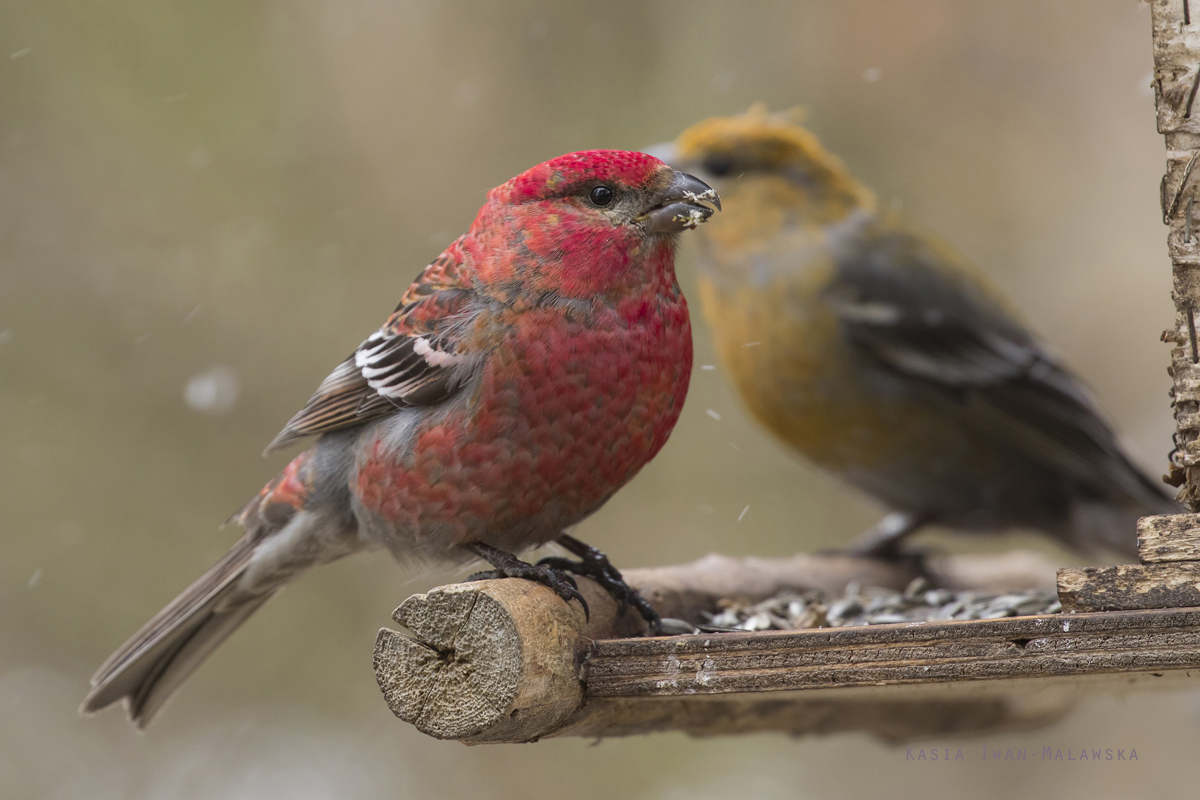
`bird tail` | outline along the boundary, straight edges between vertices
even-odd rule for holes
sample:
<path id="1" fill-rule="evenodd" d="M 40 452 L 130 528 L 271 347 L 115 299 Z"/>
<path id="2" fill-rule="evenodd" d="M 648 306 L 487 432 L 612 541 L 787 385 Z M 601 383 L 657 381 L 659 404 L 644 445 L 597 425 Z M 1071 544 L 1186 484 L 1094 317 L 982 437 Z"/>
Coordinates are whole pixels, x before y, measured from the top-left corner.
<path id="1" fill-rule="evenodd" d="M 105 662 L 91 680 L 92 687 L 79 710 L 86 714 L 94 713 L 123 698 L 130 718 L 140 728 L 144 728 L 176 689 L 216 648 L 277 591 L 277 587 L 260 594 L 253 594 L 239 589 L 239 581 L 246 569 L 257 543 L 250 535 L 245 535 L 211 568 L 150 620 Z"/>

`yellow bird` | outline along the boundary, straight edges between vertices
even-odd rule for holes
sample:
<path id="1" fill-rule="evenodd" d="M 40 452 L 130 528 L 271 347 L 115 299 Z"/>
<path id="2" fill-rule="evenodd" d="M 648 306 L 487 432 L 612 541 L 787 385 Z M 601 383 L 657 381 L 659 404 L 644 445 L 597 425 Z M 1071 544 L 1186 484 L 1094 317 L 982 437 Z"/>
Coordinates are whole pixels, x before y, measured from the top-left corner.
<path id="1" fill-rule="evenodd" d="M 714 186 L 724 201 L 725 212 L 699 231 L 700 292 L 722 366 L 754 417 L 799 453 L 893 509 L 854 545 L 858 552 L 890 556 L 904 536 L 931 522 L 975 533 L 1035 528 L 1089 554 L 1109 548 L 1136 554 L 1135 519 L 1141 515 L 1180 512 L 1165 490 L 1132 463 L 1079 380 L 1043 346 L 989 281 L 952 248 L 879 207 L 873 194 L 806 129 L 757 105 L 744 115 L 703 120 L 654 153 Z"/>

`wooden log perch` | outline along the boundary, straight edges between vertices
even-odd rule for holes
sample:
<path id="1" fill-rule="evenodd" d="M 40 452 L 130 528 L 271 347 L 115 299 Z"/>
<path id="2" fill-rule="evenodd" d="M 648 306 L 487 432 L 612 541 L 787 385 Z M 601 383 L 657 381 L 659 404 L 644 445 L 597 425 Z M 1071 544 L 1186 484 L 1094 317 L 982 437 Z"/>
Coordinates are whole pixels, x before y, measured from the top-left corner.
<path id="1" fill-rule="evenodd" d="M 449 585 L 407 599 L 392 616 L 411 633 L 407 635 L 381 628 L 375 645 L 374 670 L 388 705 L 396 715 L 432 737 L 476 742 L 526 741 L 560 726 L 584 701 L 578 669 L 581 652 L 594 637 L 634 636 L 644 630 L 644 622 L 629 610 L 621 617 L 613 599 L 591 580 L 579 579 L 579 587 L 592 613 L 588 622 L 579 603 L 565 603 L 547 587 L 525 580 L 504 579 Z"/>
<path id="2" fill-rule="evenodd" d="M 1106 661 L 1097 651 L 1095 628 L 1071 628 L 1069 642 L 1060 616 L 1001 620 L 635 638 L 644 624 L 629 609 L 621 616 L 613 600 L 588 579 L 579 584 L 592 610 L 588 621 L 577 603 L 566 604 L 545 587 L 518 579 L 443 586 L 405 601 L 393 616 L 408 632 L 381 629 L 376 643 L 374 668 L 392 712 L 431 736 L 469 742 L 526 742 L 549 736 L 612 736 L 671 729 L 706 734 L 771 730 L 804 733 L 862 730 L 893 740 L 1033 726 L 1057 719 L 1071 706 L 1075 692 L 1056 687 L 946 689 L 949 682 L 1121 670 L 1139 660 L 1132 653 L 1145 645 L 1135 637 Z M 734 559 L 714 555 L 682 566 L 627 571 L 626 576 L 666 616 L 697 620 L 722 599 L 762 600 L 782 591 L 820 588 L 836 597 L 850 581 L 902 589 L 917 569 L 832 554 L 776 559 Z M 1053 565 L 1030 553 L 933 559 L 925 571 L 938 585 L 995 591 L 1053 585 Z M 1181 661 L 1200 667 L 1199 645 Z M 1166 668 L 1175 662 L 1161 655 L 1144 663 Z M 911 684 L 880 696 L 879 684 Z"/>

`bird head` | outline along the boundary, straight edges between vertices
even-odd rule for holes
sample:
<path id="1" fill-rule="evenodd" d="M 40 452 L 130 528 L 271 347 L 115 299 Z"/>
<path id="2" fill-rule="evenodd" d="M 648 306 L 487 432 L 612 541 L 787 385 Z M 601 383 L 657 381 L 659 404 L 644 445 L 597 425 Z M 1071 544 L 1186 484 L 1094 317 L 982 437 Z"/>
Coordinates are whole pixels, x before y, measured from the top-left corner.
<path id="1" fill-rule="evenodd" d="M 764 106 L 758 104 L 742 115 L 708 118 L 686 129 L 674 142 L 649 148 L 650 152 L 678 169 L 689 171 L 716 188 L 731 209 L 708 233 L 713 239 L 735 230 L 742 236 L 753 236 L 755 231 L 772 236 L 783 225 L 796 223 L 822 225 L 837 221 L 855 209 L 875 206 L 872 193 L 852 178 L 842 161 L 824 149 L 812 133 L 794 120 L 795 114 L 769 114 Z"/>
<path id="2" fill-rule="evenodd" d="M 505 231 L 520 238 L 518 250 L 532 258 L 514 267 L 525 269 L 527 283 L 573 298 L 611 290 L 645 278 L 646 265 L 661 271 L 663 258 L 671 269 L 675 236 L 704 222 L 721 206 L 717 193 L 705 183 L 645 153 L 607 150 L 595 150 L 567 154 L 540 164 L 491 191 L 474 228 L 481 230 Z"/>

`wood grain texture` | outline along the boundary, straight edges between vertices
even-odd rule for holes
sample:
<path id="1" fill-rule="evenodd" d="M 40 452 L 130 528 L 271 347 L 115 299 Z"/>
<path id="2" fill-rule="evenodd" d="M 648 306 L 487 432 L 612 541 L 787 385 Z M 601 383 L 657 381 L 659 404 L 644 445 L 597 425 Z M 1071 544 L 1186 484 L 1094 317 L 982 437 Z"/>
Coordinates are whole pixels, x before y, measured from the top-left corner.
<path id="1" fill-rule="evenodd" d="M 1057 615 L 990 620 L 884 625 L 854 628 L 683 636 L 596 642 L 584 663 L 588 697 L 659 697 L 819 689 L 873 685 L 958 682 L 1008 678 L 1042 678 L 1089 674 L 1200 668 L 1200 609 Z"/>
<path id="2" fill-rule="evenodd" d="M 1169 563 L 1096 567 L 1070 568 L 1059 570 L 1058 591 L 1064 611 L 1120 611 L 1125 610 L 1178 608 L 1200 606 L 1200 562 L 1173 562 Z"/>
<path id="3" fill-rule="evenodd" d="M 373 666 L 384 697 L 394 714 L 432 737 L 477 742 L 527 740 L 561 725 L 583 702 L 583 688 L 577 673 L 577 649 L 592 636 L 638 635 L 645 625 L 629 611 L 620 616 L 612 598 L 590 580 L 580 579 L 580 590 L 593 612 L 590 623 L 578 602 L 565 603 L 547 587 L 525 580 L 492 580 L 445 586 L 406 599 L 392 617 L 410 630 L 407 635 L 384 628 L 377 636 Z"/>
<path id="4" fill-rule="evenodd" d="M 1137 522 L 1138 549 L 1140 561 L 1147 564 L 1154 563 L 1200 561 L 1200 514 L 1180 514 L 1143 517 Z"/>

